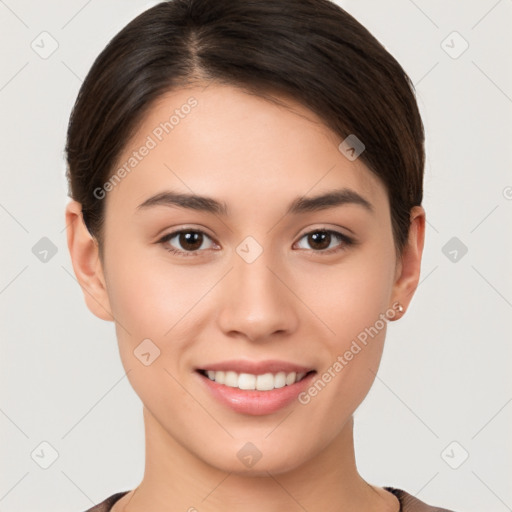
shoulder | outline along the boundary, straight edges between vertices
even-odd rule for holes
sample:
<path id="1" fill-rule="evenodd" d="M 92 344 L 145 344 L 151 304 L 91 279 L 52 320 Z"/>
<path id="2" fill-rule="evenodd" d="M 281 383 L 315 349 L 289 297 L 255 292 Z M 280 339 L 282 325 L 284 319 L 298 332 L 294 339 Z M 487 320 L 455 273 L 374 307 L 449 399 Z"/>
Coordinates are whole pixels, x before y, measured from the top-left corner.
<path id="1" fill-rule="evenodd" d="M 399 512 L 456 512 L 451 510 L 430 505 L 422 501 L 405 491 L 401 489 L 390 487 L 384 487 L 384 489 L 394 494 L 398 498 L 401 507 Z M 126 494 L 130 491 L 123 491 L 112 495 L 93 507 L 84 512 L 109 512 L 113 505 Z"/>
<path id="2" fill-rule="evenodd" d="M 384 489 L 394 494 L 398 499 L 401 505 L 400 512 L 454 512 L 454 511 L 439 507 L 427 504 L 405 491 L 401 489 L 390 487 L 384 487 Z"/>
<path id="3" fill-rule="evenodd" d="M 89 509 L 84 512 L 109 512 L 113 505 L 126 494 L 130 491 L 122 491 L 124 492 L 119 492 L 110 496 L 100 503 Z"/>

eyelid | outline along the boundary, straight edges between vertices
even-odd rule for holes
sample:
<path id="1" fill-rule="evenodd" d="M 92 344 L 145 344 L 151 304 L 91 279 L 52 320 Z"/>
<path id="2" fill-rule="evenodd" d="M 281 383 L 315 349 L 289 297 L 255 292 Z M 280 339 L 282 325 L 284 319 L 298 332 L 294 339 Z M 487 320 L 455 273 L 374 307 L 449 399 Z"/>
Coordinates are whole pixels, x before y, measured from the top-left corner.
<path id="1" fill-rule="evenodd" d="M 355 242 L 355 238 L 350 234 L 345 233 L 343 230 L 349 231 L 350 233 L 354 233 L 353 231 L 347 228 L 343 228 L 338 226 L 328 227 L 325 225 L 318 226 L 313 226 L 312 228 L 308 227 L 306 231 L 301 232 L 301 234 L 297 235 L 299 240 L 306 235 L 316 232 L 322 232 L 320 231 L 337 234 L 343 237 L 343 238 L 350 239 Z"/>

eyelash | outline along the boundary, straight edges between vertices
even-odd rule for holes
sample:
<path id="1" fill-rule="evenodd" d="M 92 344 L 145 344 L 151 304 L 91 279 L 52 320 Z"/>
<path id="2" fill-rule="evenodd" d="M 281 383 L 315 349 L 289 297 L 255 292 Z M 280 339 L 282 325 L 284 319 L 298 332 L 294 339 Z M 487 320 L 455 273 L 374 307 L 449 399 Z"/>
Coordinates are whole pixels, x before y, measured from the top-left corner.
<path id="1" fill-rule="evenodd" d="M 300 240 L 309 235 L 316 233 L 325 233 L 333 235 L 341 240 L 344 244 L 335 248 L 324 250 L 317 250 L 311 249 L 312 252 L 323 255 L 328 255 L 340 252 L 351 246 L 356 244 L 355 240 L 341 233 L 336 231 L 318 228 L 320 229 L 313 230 L 303 234 L 299 240 Z M 176 236 L 183 233 L 199 233 L 211 239 L 211 237 L 203 231 L 198 229 L 184 229 L 172 232 L 165 235 L 157 242 L 163 245 Z M 198 250 L 192 251 L 183 251 L 170 247 L 164 247 L 168 252 L 186 257 L 192 257 L 199 256 L 202 251 Z"/>

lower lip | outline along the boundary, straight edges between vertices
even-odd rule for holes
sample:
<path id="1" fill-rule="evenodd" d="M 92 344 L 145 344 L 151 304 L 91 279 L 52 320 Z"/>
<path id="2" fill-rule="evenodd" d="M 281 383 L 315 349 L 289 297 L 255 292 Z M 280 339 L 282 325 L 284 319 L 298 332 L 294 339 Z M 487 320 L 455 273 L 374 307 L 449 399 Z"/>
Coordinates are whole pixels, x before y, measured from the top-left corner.
<path id="1" fill-rule="evenodd" d="M 283 408 L 296 400 L 298 396 L 310 383 L 316 374 L 316 371 L 305 376 L 302 380 L 291 385 L 285 385 L 284 387 L 266 391 L 252 390 L 245 390 L 220 384 L 212 380 L 198 372 L 196 372 L 212 394 L 218 401 L 237 412 L 252 415 L 265 415 L 273 413 Z"/>

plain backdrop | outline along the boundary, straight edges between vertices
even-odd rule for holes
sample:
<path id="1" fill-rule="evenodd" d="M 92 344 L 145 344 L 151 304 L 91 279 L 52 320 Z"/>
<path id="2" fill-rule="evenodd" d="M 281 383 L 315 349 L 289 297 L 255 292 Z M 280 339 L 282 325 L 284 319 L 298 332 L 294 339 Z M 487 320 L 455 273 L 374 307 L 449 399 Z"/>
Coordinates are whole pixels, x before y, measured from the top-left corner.
<path id="1" fill-rule="evenodd" d="M 512 119 L 512 1 L 506 0 L 457 1 L 453 0 L 348 0 L 339 2 L 383 43 L 402 65 L 414 83 L 426 130 L 427 146 L 424 205 L 428 222 L 420 285 L 406 316 L 389 326 L 382 363 L 372 390 L 355 414 L 356 458 L 361 475 L 374 485 L 401 487 L 424 501 L 460 512 L 504 512 L 512 509 L 512 351 L 511 347 Z M 87 309 L 72 270 L 65 237 L 64 210 L 68 198 L 63 151 L 68 120 L 77 92 L 93 61 L 110 39 L 135 16 L 156 3 L 142 0 L 82 0 L 56 1 L 0 0 L 0 225 L 2 237 L 0 287 L 0 511 L 5 512 L 83 511 L 116 492 L 134 488 L 142 478 L 144 466 L 144 441 L 141 403 L 128 382 L 120 361 L 113 324 L 96 319 Z"/>

